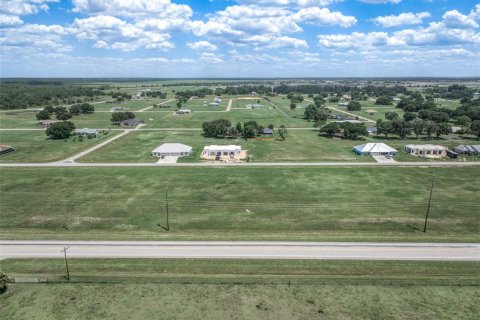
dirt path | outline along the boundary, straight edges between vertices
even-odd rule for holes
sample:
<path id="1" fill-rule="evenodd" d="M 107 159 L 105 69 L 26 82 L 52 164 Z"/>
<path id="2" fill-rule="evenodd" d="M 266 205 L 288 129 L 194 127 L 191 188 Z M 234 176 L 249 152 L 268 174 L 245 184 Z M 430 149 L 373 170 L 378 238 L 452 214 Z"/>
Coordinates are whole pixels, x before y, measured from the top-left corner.
<path id="1" fill-rule="evenodd" d="M 143 112 L 147 110 L 151 109 L 155 106 L 152 105 L 152 106 L 147 107 L 137 111 L 138 112 Z M 174 100 L 175 99 L 170 99 L 168 100 L 163 102 L 158 104 L 158 105 L 162 105 L 170 102 Z"/>

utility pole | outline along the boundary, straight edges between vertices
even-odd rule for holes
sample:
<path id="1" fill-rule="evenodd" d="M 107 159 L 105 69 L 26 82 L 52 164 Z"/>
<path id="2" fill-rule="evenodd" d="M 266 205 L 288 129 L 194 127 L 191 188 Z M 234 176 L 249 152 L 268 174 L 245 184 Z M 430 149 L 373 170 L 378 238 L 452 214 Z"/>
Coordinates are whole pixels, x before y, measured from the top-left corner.
<path id="1" fill-rule="evenodd" d="M 168 180 L 166 177 L 165 181 L 166 185 L 165 186 L 165 196 L 166 214 L 166 220 L 167 224 L 166 226 L 166 230 L 169 231 L 169 213 L 168 196 Z"/>
<path id="2" fill-rule="evenodd" d="M 69 247 L 64 247 L 64 249 L 60 252 L 64 252 L 65 264 L 66 265 L 67 277 L 66 277 L 69 282 L 70 278 L 68 263 L 67 256 L 67 249 L 68 251 Z"/>
<path id="3" fill-rule="evenodd" d="M 435 176 L 432 181 L 430 193 L 427 209 L 425 219 L 423 232 L 425 233 L 427 229 L 428 216 L 429 214 L 431 203 L 433 191 L 434 186 L 436 178 Z"/>

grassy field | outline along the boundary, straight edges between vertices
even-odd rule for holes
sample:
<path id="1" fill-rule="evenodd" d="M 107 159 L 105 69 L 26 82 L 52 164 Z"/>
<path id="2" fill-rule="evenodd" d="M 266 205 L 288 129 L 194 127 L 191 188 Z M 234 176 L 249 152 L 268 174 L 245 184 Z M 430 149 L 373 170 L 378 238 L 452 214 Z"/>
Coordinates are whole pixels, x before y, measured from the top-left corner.
<path id="1" fill-rule="evenodd" d="M 472 178 L 480 174 L 479 168 L 313 168 L 74 168 L 3 168 L 0 184 L 2 214 L 0 218 L 0 232 L 3 239 L 106 239 L 271 240 L 438 241 L 450 242 L 479 241 L 480 227 L 476 198 L 480 190 L 480 180 Z M 437 177 L 429 223 L 429 233 L 418 232 L 422 226 L 432 177 Z M 157 226 L 165 222 L 164 195 L 165 178 L 169 180 L 170 233 Z"/>
<path id="2" fill-rule="evenodd" d="M 85 138 L 81 143 L 76 135 L 64 140 L 52 140 L 48 138 L 43 130 L 33 131 L 0 131 L 0 144 L 6 144 L 13 147 L 16 151 L 0 155 L 0 162 L 45 162 L 62 160 L 91 147 L 107 139 L 112 137 L 118 133 L 113 131 L 100 134 L 97 138 L 89 139 Z"/>
<path id="3" fill-rule="evenodd" d="M 147 98 L 149 99 L 133 100 L 122 103 L 98 103 L 94 105 L 96 111 L 110 111 L 114 107 L 123 107 L 129 109 L 127 110 L 132 112 L 143 109 L 168 100 L 169 99 Z"/>
<path id="4" fill-rule="evenodd" d="M 222 112 L 212 110 L 194 111 L 192 115 L 174 115 L 174 109 L 170 108 L 166 110 L 159 109 L 157 110 L 135 113 L 136 117 L 145 121 L 148 127 L 159 128 L 201 128 L 203 122 L 221 118 L 230 120 L 232 123 L 250 121 L 254 120 L 263 125 L 273 124 L 277 127 L 282 124 L 288 127 L 310 127 L 309 123 L 302 119 L 295 119 L 289 118 L 275 109 L 266 108 L 258 110 L 233 110 L 229 112 Z M 8 128 L 39 128 L 36 124 L 35 112 L 10 112 L 6 113 L 0 113 L 0 127 L 5 129 Z M 116 127 L 111 124 L 111 112 L 98 112 L 92 114 L 76 116 L 70 120 L 79 128 L 87 127 L 90 128 L 111 128 Z M 222 102 L 223 105 L 228 102 Z"/>
<path id="5" fill-rule="evenodd" d="M 247 150 L 251 161 L 265 161 L 269 162 L 290 161 L 353 161 L 357 160 L 366 161 L 374 161 L 369 157 L 361 157 L 354 154 L 351 150 L 352 146 L 359 142 L 337 139 L 332 139 L 319 136 L 318 131 L 310 130 L 292 130 L 288 133 L 286 141 L 274 140 L 261 140 L 227 139 L 204 138 L 201 131 L 135 131 L 104 147 L 83 157 L 78 161 L 85 162 L 154 162 L 158 159 L 150 155 L 151 151 L 160 144 L 170 142 L 183 143 L 193 147 L 192 156 L 180 158 L 180 162 L 196 162 L 201 161 L 200 156 L 204 146 L 212 144 L 236 144 Z"/>
<path id="6" fill-rule="evenodd" d="M 361 285 L 267 285 L 153 284 L 139 283 L 135 284 L 24 284 L 12 285 L 7 293 L 0 296 L 3 319 L 104 319 L 108 318 L 121 319 L 295 319 L 381 319 L 430 320 L 448 319 L 471 320 L 476 319 L 480 310 L 479 287 L 433 286 L 410 287 Z"/>
<path id="7" fill-rule="evenodd" d="M 160 315 L 162 319 L 406 319 L 475 319 L 480 311 L 478 263 L 446 262 L 375 261 L 249 260 L 144 259 L 69 259 L 71 274 L 71 283 L 65 283 L 63 259 L 18 259 L 0 261 L 1 270 L 19 282 L 38 278 L 49 283 L 37 284 L 19 283 L 10 285 L 8 291 L 0 296 L 3 319 L 23 319 L 40 318 L 63 319 L 96 319 L 100 318 L 133 319 L 156 318 Z"/>
<path id="8" fill-rule="evenodd" d="M 394 284 L 423 285 L 480 285 L 480 270 L 478 262 L 395 261 L 337 260 L 324 260 L 228 259 L 87 259 L 69 258 L 70 282 L 132 282 L 141 281 L 161 283 L 216 283 L 221 284 L 230 283 L 257 284 L 264 283 L 325 284 L 381 284 L 390 285 Z M 8 259 L 0 261 L 1 270 L 19 282 L 23 279 L 40 279 L 44 282 L 65 282 L 65 264 L 63 259 Z"/>

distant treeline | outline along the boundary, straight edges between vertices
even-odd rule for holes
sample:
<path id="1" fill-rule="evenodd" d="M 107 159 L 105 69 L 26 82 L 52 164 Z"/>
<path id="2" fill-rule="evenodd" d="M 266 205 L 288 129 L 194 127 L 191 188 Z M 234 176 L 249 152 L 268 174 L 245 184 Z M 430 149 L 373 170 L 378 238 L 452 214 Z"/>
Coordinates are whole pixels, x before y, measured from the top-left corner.
<path id="1" fill-rule="evenodd" d="M 39 80 L 33 80 L 33 85 L 26 82 L 18 83 L 3 81 L 0 87 L 0 109 L 20 109 L 52 105 L 80 103 L 84 101 L 78 101 L 80 97 L 84 97 L 95 98 L 93 97 L 105 94 L 97 88 L 84 87 L 80 86 L 67 86 L 60 84 L 59 86 L 56 81 L 48 81 L 48 85 Z"/>

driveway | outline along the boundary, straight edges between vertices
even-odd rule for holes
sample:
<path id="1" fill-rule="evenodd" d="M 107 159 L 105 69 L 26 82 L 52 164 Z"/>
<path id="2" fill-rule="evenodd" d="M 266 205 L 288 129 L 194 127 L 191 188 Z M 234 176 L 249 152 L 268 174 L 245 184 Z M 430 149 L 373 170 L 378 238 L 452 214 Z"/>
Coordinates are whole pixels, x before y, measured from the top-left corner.
<path id="1" fill-rule="evenodd" d="M 371 156 L 377 161 L 375 162 L 382 163 L 393 163 L 397 162 L 392 158 L 393 157 L 387 158 L 384 156 Z"/>
<path id="2" fill-rule="evenodd" d="M 167 164 L 177 163 L 178 156 L 166 156 L 162 159 L 161 157 L 157 162 L 157 163 L 164 164 L 169 163 Z"/>

